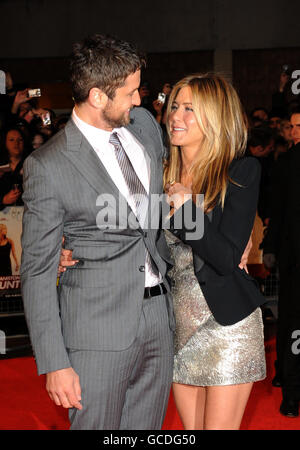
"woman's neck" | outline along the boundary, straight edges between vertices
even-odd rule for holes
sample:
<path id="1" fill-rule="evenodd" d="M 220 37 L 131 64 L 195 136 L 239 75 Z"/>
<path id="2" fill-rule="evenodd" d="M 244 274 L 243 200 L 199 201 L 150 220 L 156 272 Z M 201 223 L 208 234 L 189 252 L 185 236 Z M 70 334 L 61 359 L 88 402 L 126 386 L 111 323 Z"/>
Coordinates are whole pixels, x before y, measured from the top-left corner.
<path id="1" fill-rule="evenodd" d="M 194 162 L 199 156 L 199 146 L 195 147 L 181 147 L 181 151 L 182 169 L 187 173 L 189 173 L 190 169 L 191 169 Z"/>
<path id="2" fill-rule="evenodd" d="M 10 165 L 13 171 L 15 169 L 18 164 L 21 160 L 21 158 L 20 157 L 16 158 L 18 157 L 10 157 Z"/>
<path id="3" fill-rule="evenodd" d="M 182 183 L 186 182 L 191 183 L 192 181 L 191 170 L 193 166 L 193 164 L 199 153 L 199 148 L 188 148 L 184 147 L 182 148 L 181 149 L 181 177 Z"/>

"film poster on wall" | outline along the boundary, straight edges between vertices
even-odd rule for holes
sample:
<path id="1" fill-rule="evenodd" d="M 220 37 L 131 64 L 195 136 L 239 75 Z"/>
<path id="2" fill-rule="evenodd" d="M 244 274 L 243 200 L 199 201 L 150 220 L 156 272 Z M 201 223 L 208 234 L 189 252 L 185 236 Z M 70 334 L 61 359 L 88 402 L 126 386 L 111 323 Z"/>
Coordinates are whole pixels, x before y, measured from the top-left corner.
<path id="1" fill-rule="evenodd" d="M 0 212 L 0 301 L 6 299 L 19 297 L 21 296 L 20 275 L 21 251 L 22 218 L 24 207 L 22 206 L 13 206 L 11 207 L 7 207 Z"/>

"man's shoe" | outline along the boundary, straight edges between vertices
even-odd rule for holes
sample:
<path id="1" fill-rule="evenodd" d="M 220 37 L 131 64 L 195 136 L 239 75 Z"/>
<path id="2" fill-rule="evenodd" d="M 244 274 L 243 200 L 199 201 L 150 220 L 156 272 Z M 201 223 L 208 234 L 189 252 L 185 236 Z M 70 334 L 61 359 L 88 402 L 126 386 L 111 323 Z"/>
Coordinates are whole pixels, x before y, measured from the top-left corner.
<path id="1" fill-rule="evenodd" d="M 287 417 L 291 418 L 298 417 L 299 413 L 299 402 L 298 400 L 294 400 L 288 399 L 290 400 L 283 400 L 280 406 L 280 413 Z"/>
<path id="2" fill-rule="evenodd" d="M 279 379 L 278 375 L 275 375 L 272 381 L 272 385 L 275 387 L 282 387 L 282 384 L 280 378 Z"/>

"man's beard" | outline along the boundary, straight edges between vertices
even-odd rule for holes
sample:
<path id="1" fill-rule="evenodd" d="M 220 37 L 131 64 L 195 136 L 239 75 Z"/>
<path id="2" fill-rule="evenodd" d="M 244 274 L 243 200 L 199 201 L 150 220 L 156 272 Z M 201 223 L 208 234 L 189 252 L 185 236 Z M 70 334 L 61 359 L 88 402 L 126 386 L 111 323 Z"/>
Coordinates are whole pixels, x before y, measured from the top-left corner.
<path id="1" fill-rule="evenodd" d="M 111 116 L 111 109 L 107 106 L 104 111 L 103 109 L 102 115 L 103 113 L 103 118 L 109 127 L 113 129 L 122 127 L 128 125 L 130 121 L 130 117 L 129 114 L 123 113 L 124 114 L 117 118 Z"/>

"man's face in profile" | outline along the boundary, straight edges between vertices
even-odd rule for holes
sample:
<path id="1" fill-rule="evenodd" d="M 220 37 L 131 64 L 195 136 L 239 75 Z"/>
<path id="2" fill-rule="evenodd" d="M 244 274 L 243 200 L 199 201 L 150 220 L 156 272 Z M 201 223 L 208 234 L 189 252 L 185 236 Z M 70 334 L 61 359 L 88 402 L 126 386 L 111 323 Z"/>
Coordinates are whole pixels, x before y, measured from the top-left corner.
<path id="1" fill-rule="evenodd" d="M 296 144 L 300 143 L 300 113 L 297 113 L 292 115 L 290 120 L 291 124 L 291 131 L 292 139 L 294 143 L 294 145 L 298 145 Z"/>
<path id="2" fill-rule="evenodd" d="M 129 123 L 130 119 L 130 110 L 135 106 L 139 106 L 141 102 L 140 97 L 138 90 L 140 83 L 140 78 L 141 74 L 139 70 L 134 73 L 129 75 L 126 79 L 124 85 L 121 87 L 116 89 L 115 96 L 112 101 L 109 99 L 106 107 L 103 112 L 103 119 L 107 125 L 109 129 L 117 128 L 125 126 Z"/>

